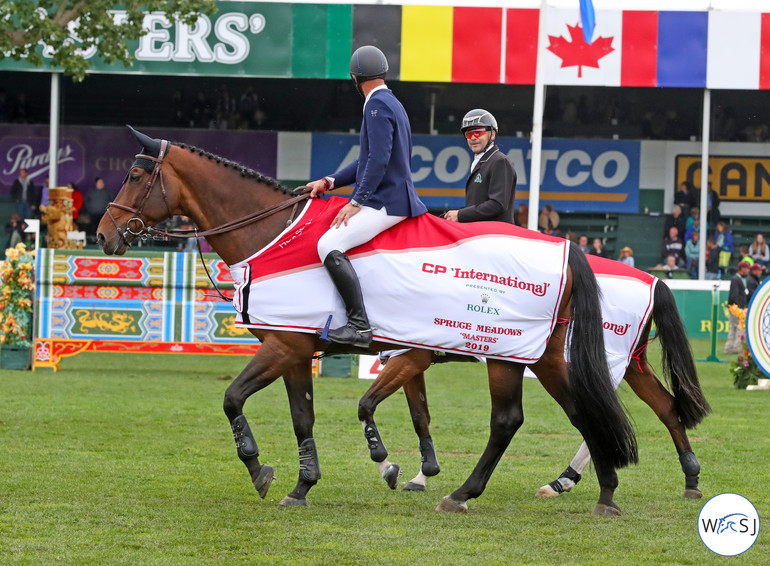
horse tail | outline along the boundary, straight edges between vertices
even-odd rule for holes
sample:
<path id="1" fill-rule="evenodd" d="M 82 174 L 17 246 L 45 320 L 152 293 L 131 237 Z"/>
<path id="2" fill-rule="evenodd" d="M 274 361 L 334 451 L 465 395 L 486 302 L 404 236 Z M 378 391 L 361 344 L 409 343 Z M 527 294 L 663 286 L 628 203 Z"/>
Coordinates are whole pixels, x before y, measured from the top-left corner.
<path id="1" fill-rule="evenodd" d="M 569 374 L 571 389 L 578 417 L 583 425 L 582 433 L 595 459 L 601 458 L 609 465 L 619 468 L 638 461 L 636 438 L 632 427 L 613 387 L 606 359 L 600 301 L 600 289 L 586 257 L 575 243 L 571 243 L 569 266 L 572 271 L 571 327 L 569 334 Z"/>
<path id="2" fill-rule="evenodd" d="M 662 353 L 662 361 L 664 377 L 674 397 L 676 410 L 684 427 L 690 429 L 698 425 L 711 410 L 700 386 L 690 344 L 672 292 L 666 284 L 660 281 L 655 286 L 652 318 L 657 328 L 656 335 L 660 341 Z"/>

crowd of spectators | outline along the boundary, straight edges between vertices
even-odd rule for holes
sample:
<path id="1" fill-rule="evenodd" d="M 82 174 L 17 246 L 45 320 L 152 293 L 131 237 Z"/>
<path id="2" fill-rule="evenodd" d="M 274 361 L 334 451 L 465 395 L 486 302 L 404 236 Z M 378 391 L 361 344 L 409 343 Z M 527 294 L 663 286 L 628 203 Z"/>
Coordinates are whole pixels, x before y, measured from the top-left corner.
<path id="1" fill-rule="evenodd" d="M 171 99 L 171 107 L 173 118 L 173 126 L 180 127 L 205 128 L 223 130 L 259 129 L 263 127 L 266 117 L 260 103 L 260 98 L 251 86 L 246 86 L 242 92 L 238 93 L 231 92 L 227 84 L 220 84 L 212 94 L 200 89 L 192 97 L 181 89 L 174 90 Z"/>
<path id="2" fill-rule="evenodd" d="M 31 123 L 35 121 L 32 112 L 26 93 L 20 91 L 14 95 L 8 93 L 5 89 L 0 87 L 0 123 Z"/>

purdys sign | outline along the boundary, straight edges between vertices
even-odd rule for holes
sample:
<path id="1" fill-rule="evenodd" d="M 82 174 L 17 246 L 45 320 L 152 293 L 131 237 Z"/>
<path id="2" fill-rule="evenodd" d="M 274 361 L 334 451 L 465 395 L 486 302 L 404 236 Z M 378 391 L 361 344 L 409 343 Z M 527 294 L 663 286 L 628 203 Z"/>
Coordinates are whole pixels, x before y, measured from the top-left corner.
<path id="1" fill-rule="evenodd" d="M 7 136 L 0 138 L 0 185 L 10 186 L 19 175 L 20 169 L 27 169 L 29 176 L 36 185 L 41 185 L 49 174 L 49 141 L 47 137 L 29 136 Z M 79 179 L 83 177 L 83 160 L 84 150 L 80 143 L 73 138 L 65 137 L 60 140 L 58 155 L 58 170 L 62 179 Z"/>

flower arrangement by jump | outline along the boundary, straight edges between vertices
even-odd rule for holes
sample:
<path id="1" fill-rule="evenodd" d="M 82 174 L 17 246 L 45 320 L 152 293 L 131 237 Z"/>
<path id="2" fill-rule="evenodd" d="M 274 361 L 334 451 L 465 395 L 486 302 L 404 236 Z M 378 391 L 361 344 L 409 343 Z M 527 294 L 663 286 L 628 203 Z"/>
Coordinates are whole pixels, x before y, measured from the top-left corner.
<path id="1" fill-rule="evenodd" d="M 15 247 L 6 249 L 6 258 L 0 266 L 0 344 L 12 346 L 31 346 L 30 314 L 32 310 L 32 294 L 35 289 L 34 267 L 35 263 L 35 250 L 28 251 L 24 243 L 20 243 Z"/>
<path id="2" fill-rule="evenodd" d="M 761 371 L 756 364 L 752 356 L 745 338 L 745 322 L 747 309 L 742 309 L 733 304 L 728 307 L 730 312 L 739 319 L 739 326 L 741 342 L 741 350 L 735 361 L 732 364 L 732 371 L 734 375 L 734 386 L 740 389 L 744 389 L 749 385 L 755 385 L 763 375 Z"/>

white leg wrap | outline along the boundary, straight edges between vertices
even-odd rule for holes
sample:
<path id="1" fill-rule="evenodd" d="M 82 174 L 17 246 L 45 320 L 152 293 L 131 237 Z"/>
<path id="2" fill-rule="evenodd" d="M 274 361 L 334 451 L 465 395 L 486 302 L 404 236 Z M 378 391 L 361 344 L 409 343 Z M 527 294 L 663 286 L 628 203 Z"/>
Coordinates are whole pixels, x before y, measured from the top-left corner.
<path id="1" fill-rule="evenodd" d="M 572 461 L 570 465 L 574 470 L 581 474 L 590 461 L 591 456 L 586 443 L 584 440 Z"/>

